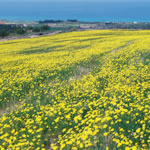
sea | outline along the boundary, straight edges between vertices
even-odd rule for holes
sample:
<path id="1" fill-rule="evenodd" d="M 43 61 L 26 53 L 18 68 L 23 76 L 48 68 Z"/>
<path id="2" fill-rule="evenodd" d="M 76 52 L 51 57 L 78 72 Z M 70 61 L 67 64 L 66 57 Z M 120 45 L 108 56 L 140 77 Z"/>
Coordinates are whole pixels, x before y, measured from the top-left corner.
<path id="1" fill-rule="evenodd" d="M 91 22 L 95 21 L 100 22 L 132 22 L 150 22 L 150 2 L 144 2 L 144 0 L 139 1 L 139 0 L 132 2 L 124 2 L 121 0 L 117 2 L 104 2 L 106 1 L 100 2 L 92 2 L 92 0 L 89 2 L 81 1 L 83 2 L 78 1 L 70 2 L 72 1 L 64 2 L 57 2 L 59 1 L 53 2 L 48 1 L 42 2 L 38 1 L 18 2 L 14 2 L 2 1 L 0 0 L 0 20 L 32 21 L 36 21 L 48 19 L 53 20 L 62 20 L 75 19 L 81 21 L 86 21 Z"/>

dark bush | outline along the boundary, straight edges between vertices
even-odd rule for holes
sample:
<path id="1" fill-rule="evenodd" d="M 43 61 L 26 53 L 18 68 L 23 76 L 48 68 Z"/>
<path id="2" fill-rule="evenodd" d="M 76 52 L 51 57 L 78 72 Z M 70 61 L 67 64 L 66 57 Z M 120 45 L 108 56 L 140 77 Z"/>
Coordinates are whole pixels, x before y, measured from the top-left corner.
<path id="1" fill-rule="evenodd" d="M 8 33 L 5 29 L 1 29 L 3 30 L 0 30 L 0 37 L 5 37 L 5 36 L 9 35 L 9 31 Z"/>
<path id="2" fill-rule="evenodd" d="M 34 27 L 33 30 L 33 32 L 40 32 L 41 31 L 39 27 Z"/>
<path id="3" fill-rule="evenodd" d="M 46 30 L 44 31 L 49 30 L 49 26 L 47 25 L 43 25 L 41 28 L 41 30 Z"/>
<path id="4" fill-rule="evenodd" d="M 22 28 L 17 28 L 16 31 L 17 34 L 25 34 L 26 32 L 26 30 Z"/>
<path id="5" fill-rule="evenodd" d="M 32 26 L 28 26 L 27 29 L 28 30 L 33 30 L 33 27 Z"/>

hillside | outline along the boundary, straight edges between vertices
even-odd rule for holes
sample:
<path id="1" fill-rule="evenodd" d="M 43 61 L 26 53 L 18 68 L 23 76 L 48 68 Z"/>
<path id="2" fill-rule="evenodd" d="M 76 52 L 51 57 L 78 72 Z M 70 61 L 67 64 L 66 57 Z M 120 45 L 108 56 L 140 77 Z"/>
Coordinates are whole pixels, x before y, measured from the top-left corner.
<path id="1" fill-rule="evenodd" d="M 91 31 L 72 32 L 37 38 L 15 40 L 4 42 L 0 42 L 0 131 L 0 150 L 46 150 L 50 149 L 55 150 L 120 150 L 142 150 L 150 149 L 150 63 L 150 31 L 144 30 L 138 31 L 116 30 L 97 30 Z"/>

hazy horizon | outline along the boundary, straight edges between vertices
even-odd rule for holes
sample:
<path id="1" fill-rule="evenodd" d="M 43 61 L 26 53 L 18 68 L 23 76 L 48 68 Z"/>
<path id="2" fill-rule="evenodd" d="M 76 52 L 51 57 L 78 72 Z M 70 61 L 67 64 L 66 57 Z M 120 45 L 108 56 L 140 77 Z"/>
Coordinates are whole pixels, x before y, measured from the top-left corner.
<path id="1" fill-rule="evenodd" d="M 118 0 L 91 0 L 93 1 L 89 0 L 22 0 L 21 2 L 42 2 L 40 3 L 47 2 L 143 2 L 141 3 L 145 2 L 149 2 L 149 0 L 120 0 L 122 1 Z M 0 2 L 19 2 L 21 1 L 19 0 L 0 0 Z"/>

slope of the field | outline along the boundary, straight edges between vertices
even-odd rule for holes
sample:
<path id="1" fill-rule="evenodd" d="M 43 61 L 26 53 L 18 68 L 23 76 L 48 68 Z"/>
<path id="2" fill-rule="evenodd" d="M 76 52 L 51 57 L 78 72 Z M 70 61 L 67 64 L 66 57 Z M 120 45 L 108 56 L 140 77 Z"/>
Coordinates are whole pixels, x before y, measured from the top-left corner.
<path id="1" fill-rule="evenodd" d="M 119 149 L 123 150 L 150 149 L 150 31 L 135 31 L 103 30 L 101 31 L 87 31 L 67 33 L 44 37 L 31 39 L 24 39 L 5 42 L 0 42 L 0 150 L 42 150 L 46 149 L 77 150 L 114 150 Z"/>

